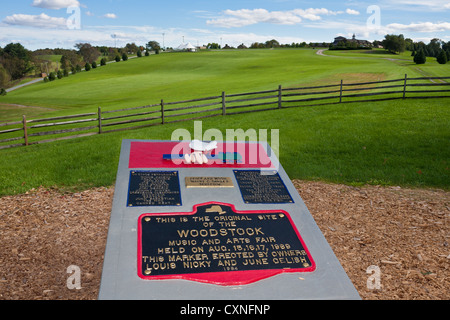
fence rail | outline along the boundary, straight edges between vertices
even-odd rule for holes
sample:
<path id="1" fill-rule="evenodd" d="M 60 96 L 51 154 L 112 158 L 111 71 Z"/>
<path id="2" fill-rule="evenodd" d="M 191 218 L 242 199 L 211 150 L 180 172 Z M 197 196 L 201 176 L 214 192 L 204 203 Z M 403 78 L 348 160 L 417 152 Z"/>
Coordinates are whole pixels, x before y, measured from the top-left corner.
<path id="1" fill-rule="evenodd" d="M 284 88 L 280 85 L 277 89 L 233 94 L 228 94 L 224 92 L 220 95 L 181 101 L 169 102 L 162 100 L 158 103 L 143 106 L 113 110 L 103 110 L 100 106 L 96 112 L 57 117 L 28 120 L 25 115 L 21 121 L 0 123 L 0 149 L 31 145 L 108 133 L 130 130 L 185 121 L 197 120 L 205 118 L 296 107 L 318 106 L 344 103 L 378 101 L 401 99 L 432 98 L 450 98 L 450 77 L 434 77 L 408 78 L 406 74 L 402 79 L 355 83 L 345 83 L 341 79 L 340 83 L 317 86 L 293 87 Z M 43 141 L 42 137 L 54 136 Z M 8 144 L 17 141 L 21 143 Z"/>

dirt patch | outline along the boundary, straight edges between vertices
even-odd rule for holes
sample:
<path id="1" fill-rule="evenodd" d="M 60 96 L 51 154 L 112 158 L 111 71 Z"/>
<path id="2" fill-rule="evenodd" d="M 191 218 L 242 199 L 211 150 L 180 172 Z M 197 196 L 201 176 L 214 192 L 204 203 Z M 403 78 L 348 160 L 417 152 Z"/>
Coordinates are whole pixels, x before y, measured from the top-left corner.
<path id="1" fill-rule="evenodd" d="M 288 87 L 289 88 L 305 88 L 325 86 L 335 86 L 333 87 L 325 88 L 307 89 L 307 92 L 314 93 L 314 92 L 333 91 L 337 92 L 331 92 L 332 96 L 339 95 L 338 91 L 339 92 L 341 80 L 343 80 L 344 90 L 352 89 L 354 87 L 346 87 L 345 85 L 353 84 L 357 83 L 376 82 L 385 80 L 386 77 L 384 73 L 344 73 L 340 74 L 333 74 L 323 78 L 320 78 L 314 81 L 309 81 L 306 85 L 305 83 L 295 84 Z M 377 84 L 370 84 L 366 85 L 361 85 L 354 88 L 361 89 L 360 93 L 367 92 L 366 88 L 368 89 L 373 88 Z M 299 89 L 291 92 L 299 92 L 303 93 L 306 91 Z"/>
<path id="2" fill-rule="evenodd" d="M 364 187 L 360 188 L 317 182 L 293 181 L 310 211 L 362 298 L 367 300 L 390 299 L 424 299 L 446 300 L 450 298 L 450 263 L 449 236 L 450 192 L 398 188 Z M 38 189 L 23 195 L 0 198 L 0 239 L 2 243 L 0 254 L 0 299 L 75 300 L 86 300 L 97 299 L 101 277 L 103 260 L 114 188 L 99 188 L 78 193 L 64 195 L 52 190 Z M 70 276 L 66 269 L 73 264 L 81 269 L 82 290 L 71 290 L 67 289 L 67 280 Z M 381 289 L 369 290 L 366 282 L 370 276 L 366 271 L 371 265 L 380 268 Z"/>
<path id="3" fill-rule="evenodd" d="M 28 106 L 16 104 L 8 104 L 0 103 L 0 122 L 6 122 L 10 121 L 13 122 L 22 120 L 22 116 L 25 115 L 28 117 L 38 117 L 38 116 L 54 110 L 54 109 L 42 107 L 32 106 Z"/>

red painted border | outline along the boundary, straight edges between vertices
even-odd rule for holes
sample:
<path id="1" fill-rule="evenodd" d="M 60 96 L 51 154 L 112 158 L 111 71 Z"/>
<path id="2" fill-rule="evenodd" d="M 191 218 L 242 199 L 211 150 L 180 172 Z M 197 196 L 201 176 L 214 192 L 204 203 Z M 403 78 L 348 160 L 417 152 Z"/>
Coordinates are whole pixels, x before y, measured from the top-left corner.
<path id="1" fill-rule="evenodd" d="M 217 285 L 227 286 L 246 285 L 284 273 L 294 273 L 299 272 L 304 273 L 316 271 L 316 265 L 298 230 L 293 222 L 289 213 L 283 210 L 269 210 L 247 211 L 237 211 L 234 205 L 225 203 L 212 201 L 206 203 L 195 205 L 193 212 L 179 213 L 154 213 L 144 214 L 139 217 L 138 224 L 138 261 L 137 265 L 139 277 L 144 280 L 186 280 Z M 283 269 L 265 270 L 243 271 L 229 271 L 210 273 L 173 275 L 167 276 L 142 276 L 142 244 L 141 246 L 142 231 L 141 220 L 145 217 L 158 216 L 165 215 L 169 216 L 196 215 L 198 207 L 207 205 L 219 205 L 231 207 L 234 212 L 238 214 L 258 214 L 283 213 L 289 220 L 296 234 L 307 254 L 311 262 L 312 266 L 308 268 L 298 269 Z"/>
<path id="2" fill-rule="evenodd" d="M 243 158 L 241 163 L 224 163 L 218 160 L 211 161 L 207 164 L 202 165 L 186 164 L 182 161 L 177 164 L 172 161 L 163 159 L 163 154 L 172 154 L 175 147 L 177 155 L 182 150 L 187 150 L 191 151 L 187 142 L 140 142 L 136 141 L 131 143 L 130 147 L 129 164 L 129 169 L 144 168 L 259 168 L 275 168 L 261 143 L 218 143 L 218 147 L 215 151 L 217 155 L 220 152 L 228 152 L 232 151 L 241 153 Z"/>

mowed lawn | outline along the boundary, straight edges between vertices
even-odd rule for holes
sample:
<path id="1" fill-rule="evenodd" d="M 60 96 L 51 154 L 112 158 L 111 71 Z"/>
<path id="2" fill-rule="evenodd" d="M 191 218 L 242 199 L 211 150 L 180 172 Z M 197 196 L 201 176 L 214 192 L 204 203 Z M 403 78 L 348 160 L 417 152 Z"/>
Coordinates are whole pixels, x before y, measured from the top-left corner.
<path id="1" fill-rule="evenodd" d="M 439 188 L 448 189 L 450 184 L 450 122 L 449 99 L 406 100 L 401 100 L 296 108 L 214 118 L 203 120 L 203 131 L 214 127 L 225 133 L 226 129 L 278 129 L 280 133 L 279 159 L 292 179 L 322 180 L 356 185 L 373 184 Z M 110 109 L 145 105 L 159 100 L 172 101 L 216 95 L 224 91 L 235 93 L 276 88 L 280 83 L 284 86 L 308 85 L 344 79 L 355 82 L 367 79 L 394 79 L 407 73 L 411 76 L 421 76 L 414 71 L 415 66 L 406 62 L 401 64 L 385 59 L 354 59 L 317 56 L 313 50 L 249 50 L 224 52 L 202 52 L 198 54 L 165 54 L 113 64 L 51 83 L 34 85 L 11 93 L 1 99 L 2 103 L 40 106 L 46 115 L 60 115 L 95 111 L 99 105 L 104 109 Z M 13 149 L 0 150 L 0 195 L 22 193 L 40 186 L 77 190 L 99 186 L 110 186 L 114 184 L 122 139 L 159 139 L 170 140 L 173 131 L 183 127 L 193 132 L 193 121 L 167 125 Z"/>
<path id="2" fill-rule="evenodd" d="M 399 65 L 384 59 L 354 59 L 318 56 L 315 49 L 285 49 L 283 50 L 249 50 L 209 51 L 194 53 L 168 53 L 133 59 L 112 64 L 48 83 L 41 83 L 8 93 L 7 97 L 0 97 L 0 105 L 13 104 L 35 107 L 35 106 L 48 108 L 44 114 L 52 115 L 75 114 L 81 112 L 93 112 L 99 107 L 105 110 L 140 106 L 157 103 L 162 99 L 168 102 L 219 95 L 224 91 L 229 94 L 271 89 L 275 89 L 280 85 L 287 87 L 302 85 L 314 85 L 339 83 L 342 78 L 347 82 L 357 82 L 401 78 L 407 73 L 411 76 L 421 76 L 418 72 L 409 66 Z M 7 116 L 0 112 L 0 121 L 9 120 Z"/>

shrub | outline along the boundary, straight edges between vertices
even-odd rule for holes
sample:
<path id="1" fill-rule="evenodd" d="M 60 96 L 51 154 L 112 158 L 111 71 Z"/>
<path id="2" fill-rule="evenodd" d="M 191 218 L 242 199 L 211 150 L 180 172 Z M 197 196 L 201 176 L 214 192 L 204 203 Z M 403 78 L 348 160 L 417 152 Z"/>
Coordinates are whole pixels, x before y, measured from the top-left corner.
<path id="1" fill-rule="evenodd" d="M 128 55 L 125 53 L 123 53 L 122 58 L 123 61 L 127 61 L 128 59 Z"/>
<path id="2" fill-rule="evenodd" d="M 76 67 L 72 66 L 71 69 L 72 75 L 76 74 L 77 72 L 77 71 Z"/>
<path id="3" fill-rule="evenodd" d="M 0 96 L 6 96 L 7 95 L 7 91 L 3 88 L 1 88 L 0 91 Z"/>
<path id="4" fill-rule="evenodd" d="M 77 64 L 76 69 L 77 72 L 81 72 L 82 69 L 80 65 Z"/>
<path id="5" fill-rule="evenodd" d="M 146 51 L 145 54 L 146 58 L 147 57 L 150 55 L 149 51 Z"/>
<path id="6" fill-rule="evenodd" d="M 94 61 L 92 64 L 92 68 L 94 69 L 97 68 L 97 63 Z"/>
<path id="7" fill-rule="evenodd" d="M 49 79 L 49 81 L 53 81 L 56 80 L 56 74 L 53 72 L 51 72 L 48 77 Z"/>
<path id="8" fill-rule="evenodd" d="M 85 66 L 85 71 L 90 71 L 91 69 L 91 65 L 88 63 L 86 63 Z"/>
<path id="9" fill-rule="evenodd" d="M 66 67 L 63 71 L 64 78 L 65 77 L 69 77 L 69 71 Z"/>
<path id="10" fill-rule="evenodd" d="M 419 50 L 414 57 L 414 62 L 417 64 L 425 64 L 426 62 L 426 58 L 425 54 L 423 50 Z"/>
<path id="11" fill-rule="evenodd" d="M 58 70 L 57 73 L 57 77 L 58 79 L 62 79 L 63 77 L 63 72 L 60 70 Z"/>
<path id="12" fill-rule="evenodd" d="M 137 52 L 137 56 L 138 58 L 142 57 L 142 53 L 139 49 Z"/>
<path id="13" fill-rule="evenodd" d="M 120 62 L 121 60 L 120 56 L 118 54 L 115 59 L 116 62 Z"/>
<path id="14" fill-rule="evenodd" d="M 445 52 L 446 51 L 441 50 L 441 51 L 437 57 L 437 62 L 440 64 L 446 64 L 447 62 L 447 56 Z"/>
<path id="15" fill-rule="evenodd" d="M 49 78 L 47 77 L 45 77 L 44 80 L 45 83 L 49 82 Z"/>
<path id="16" fill-rule="evenodd" d="M 100 66 L 105 66 L 106 64 L 106 58 L 102 58 L 100 64 L 102 65 Z"/>

